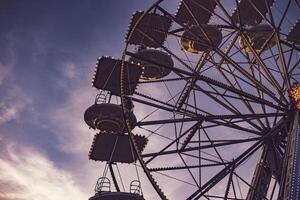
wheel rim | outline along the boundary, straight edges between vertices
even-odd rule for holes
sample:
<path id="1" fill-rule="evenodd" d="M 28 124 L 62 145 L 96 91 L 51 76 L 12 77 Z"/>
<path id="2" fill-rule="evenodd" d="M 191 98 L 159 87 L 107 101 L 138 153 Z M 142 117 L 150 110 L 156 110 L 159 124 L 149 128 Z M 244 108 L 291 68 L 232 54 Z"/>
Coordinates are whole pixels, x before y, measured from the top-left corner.
<path id="1" fill-rule="evenodd" d="M 132 96 L 125 95 L 123 91 L 124 85 L 124 63 L 121 72 L 121 99 L 130 98 L 135 102 L 136 110 L 146 110 L 145 114 L 139 114 L 137 126 L 133 131 L 128 127 L 130 135 L 134 132 L 143 132 L 149 138 L 148 151 L 138 153 L 141 164 L 150 181 L 162 199 L 166 198 L 161 190 L 170 193 L 165 185 L 167 180 L 156 174 L 161 172 L 179 182 L 186 192 L 186 196 L 178 196 L 178 199 L 189 198 L 229 198 L 241 199 L 246 198 L 251 188 L 251 180 L 260 155 L 259 150 L 261 146 L 270 146 L 268 139 L 278 143 L 274 148 L 279 156 L 283 157 L 287 134 L 296 111 L 293 107 L 288 96 L 288 91 L 294 82 L 298 81 L 299 49 L 298 43 L 289 42 L 280 28 L 284 26 L 285 20 L 271 21 L 271 17 L 267 15 L 261 22 L 275 26 L 273 34 L 267 38 L 261 50 L 254 49 L 248 37 L 244 33 L 240 25 L 226 23 L 231 19 L 223 20 L 220 14 L 229 15 L 224 6 L 217 1 L 217 8 L 212 12 L 212 16 L 224 22 L 217 25 L 222 29 L 223 39 L 219 47 L 214 46 L 212 51 L 198 55 L 193 55 L 183 52 L 175 52 L 175 48 L 180 49 L 180 45 L 164 44 L 159 48 L 172 55 L 175 65 L 172 75 L 160 80 L 140 81 L 138 88 Z M 169 15 L 168 11 L 164 10 L 162 1 L 158 1 L 148 9 L 129 33 L 126 45 L 122 58 L 123 63 L 134 55 L 132 45 L 127 42 L 138 27 L 138 22 L 142 21 L 143 17 L 155 9 L 161 14 Z M 178 30 L 189 30 L 188 26 L 176 21 L 176 16 L 171 14 L 170 17 Z M 167 34 L 167 40 L 175 42 L 179 37 L 171 27 L 171 34 Z M 244 40 L 248 48 L 248 52 L 238 45 L 240 37 Z M 272 188 L 280 178 L 275 178 Z M 276 46 L 268 45 L 276 40 Z M 287 17 L 287 11 L 282 18 Z M 248 181 L 247 176 L 252 176 Z M 215 191 L 219 188 L 222 192 Z M 218 135 L 223 132 L 222 136 Z"/>

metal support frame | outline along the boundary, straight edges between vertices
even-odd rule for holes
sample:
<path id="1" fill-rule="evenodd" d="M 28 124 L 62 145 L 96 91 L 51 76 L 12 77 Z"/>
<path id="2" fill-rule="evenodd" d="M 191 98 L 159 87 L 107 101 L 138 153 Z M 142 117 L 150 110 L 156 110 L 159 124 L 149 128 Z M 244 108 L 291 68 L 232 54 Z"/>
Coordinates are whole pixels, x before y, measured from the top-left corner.
<path id="1" fill-rule="evenodd" d="M 272 173 L 269 166 L 268 165 L 267 160 L 267 156 L 270 151 L 267 145 L 264 145 L 262 151 L 261 156 L 257 164 L 253 177 L 251 185 L 253 187 L 250 187 L 247 196 L 246 200 L 258 200 L 263 199 L 266 197 L 271 179 L 272 177 Z"/>
<path id="2" fill-rule="evenodd" d="M 284 160 L 284 165 L 282 169 L 281 178 L 279 197 L 278 199 L 281 200 L 298 200 L 300 197 L 300 182 L 299 178 L 300 174 L 300 134 L 299 115 L 299 111 L 298 111 L 294 113 L 294 119 L 291 125 L 290 133 L 288 137 L 288 146 L 287 144 Z"/>
<path id="3" fill-rule="evenodd" d="M 241 33 L 231 43 L 228 51 L 214 46 L 215 55 L 222 57 L 221 61 L 214 62 L 213 55 L 205 54 L 194 69 L 188 65 L 162 44 L 161 48 L 189 70 L 184 70 L 180 68 L 165 66 L 137 55 L 127 50 L 128 42 L 122 55 L 121 78 L 121 94 L 122 107 L 124 111 L 126 99 L 130 96 L 125 95 L 124 64 L 126 56 L 134 57 L 165 68 L 169 68 L 180 77 L 167 81 L 180 80 L 186 81 L 185 86 L 174 105 L 168 102 L 163 102 L 158 99 L 140 95 L 144 98 L 129 97 L 134 101 L 175 115 L 170 119 L 160 119 L 137 122 L 137 126 L 144 126 L 172 124 L 181 123 L 180 131 L 175 130 L 175 138 L 158 152 L 144 154 L 136 153 L 146 175 L 161 199 L 167 199 L 150 172 L 185 169 L 189 171 L 193 168 L 198 168 L 201 176 L 201 167 L 209 167 L 223 165 L 223 169 L 202 185 L 200 177 L 199 184 L 194 180 L 198 188 L 187 200 L 203 198 L 237 199 L 233 177 L 239 179 L 250 187 L 247 200 L 265 199 L 272 176 L 272 172 L 267 163 L 267 155 L 270 154 L 269 148 L 281 149 L 280 155 L 285 154 L 284 165 L 282 169 L 281 181 L 276 180 L 281 184 L 282 199 L 299 199 L 298 192 L 294 193 L 300 185 L 300 181 L 295 178 L 300 172 L 300 147 L 300 139 L 298 112 L 291 131 L 287 144 L 283 142 L 278 146 L 274 147 L 268 145 L 268 140 L 278 135 L 279 132 L 287 132 L 289 122 L 286 117 L 289 111 L 288 102 L 284 93 L 284 87 L 279 84 L 267 65 L 264 58 L 252 48 L 253 58 L 245 56 L 251 64 L 249 68 L 263 71 L 258 73 L 245 70 L 243 65 L 236 61 L 229 52 L 235 47 L 238 37 L 243 37 L 249 43 L 241 28 L 234 24 L 229 14 L 219 0 L 214 0 L 225 16 L 224 18 L 213 11 L 208 12 L 216 16 L 225 23 L 224 27 Z M 194 107 L 188 103 L 190 95 L 196 91 L 203 93 L 233 114 L 214 115 L 201 110 L 197 106 L 195 101 Z M 246 139 L 240 139 L 224 141 L 211 140 L 204 129 L 209 127 L 222 126 L 254 134 L 259 137 L 250 137 Z M 250 185 L 234 171 L 262 147 L 262 154 L 256 167 L 254 176 Z M 230 162 L 223 159 L 215 147 L 251 142 L 253 145 Z M 169 154 L 178 154 L 183 162 L 184 166 L 156 168 L 149 169 L 147 164 L 157 157 Z M 280 32 L 273 26 L 279 53 L 278 57 L 281 63 L 281 69 L 285 83 L 289 88 L 289 72 L 293 71 L 296 65 L 289 71 L 284 55 L 285 52 L 281 45 L 291 45 L 281 40 L 279 36 Z M 216 67 L 227 83 L 199 74 L 206 61 Z M 152 10 L 161 12 L 176 22 L 171 14 L 158 5 L 164 0 L 159 0 L 146 11 L 133 28 L 150 40 L 155 41 L 145 33 L 138 29 L 137 25 L 144 15 Z M 200 153 L 200 149 L 215 149 L 220 161 L 214 161 L 210 164 L 201 164 L 201 159 L 205 160 Z M 227 176 L 228 180 L 224 196 L 207 195 L 210 189 Z M 241 113 L 235 105 L 229 99 L 240 100 L 248 109 L 250 113 Z M 274 25 L 272 14 L 268 7 L 269 18 L 263 15 L 255 5 L 249 0 L 250 3 L 267 23 Z M 198 165 L 187 164 L 181 155 L 194 156 L 200 160 Z M 124 119 L 127 123 L 128 132 L 135 151 L 137 151 L 136 143 L 131 132 L 131 128 L 124 112 Z M 243 82 L 252 88 L 256 87 L 257 91 L 256 95 L 246 92 L 239 84 Z M 200 131 L 204 132 L 210 143 L 206 145 L 201 145 Z M 109 168 L 115 187 L 119 191 L 117 182 L 110 162 Z M 275 93 L 263 83 L 261 76 L 270 83 L 279 94 Z M 257 112 L 252 108 L 254 102 L 262 107 L 263 113 Z M 182 129 L 183 123 L 192 123 L 196 123 L 187 130 Z M 233 80 L 227 79 L 226 74 L 235 72 L 241 75 L 232 75 Z M 178 23 L 182 27 L 180 31 L 190 31 L 187 25 Z M 239 122 L 247 122 L 251 128 L 239 126 Z M 198 157 L 191 154 L 191 151 L 199 151 Z M 176 150 L 167 149 L 174 144 L 176 144 Z M 197 132 L 199 141 L 192 141 Z M 206 83 L 209 89 L 197 84 Z M 199 146 L 189 146 L 193 143 L 199 142 Z M 204 31 L 205 37 L 210 40 L 209 35 Z M 235 198 L 230 197 L 231 188 Z M 242 48 L 233 54 L 242 53 Z M 272 39 L 273 34 L 267 41 L 264 46 Z M 267 125 L 263 124 L 262 119 L 266 120 Z M 128 39 L 132 35 L 133 31 L 129 33 Z M 171 31 L 167 34 L 176 33 L 176 31 Z M 229 69 L 221 67 L 225 64 Z M 230 40 L 229 36 L 224 45 Z M 201 126 L 207 122 L 208 126 Z M 192 179 L 196 179 L 191 172 Z M 238 7 L 238 15 L 241 15 Z M 255 119 L 259 124 L 254 123 Z M 191 107 L 195 111 L 189 110 Z M 280 122 L 276 120 L 281 118 Z M 238 4 L 238 0 L 234 1 Z M 274 192 L 274 186 L 272 196 Z"/>

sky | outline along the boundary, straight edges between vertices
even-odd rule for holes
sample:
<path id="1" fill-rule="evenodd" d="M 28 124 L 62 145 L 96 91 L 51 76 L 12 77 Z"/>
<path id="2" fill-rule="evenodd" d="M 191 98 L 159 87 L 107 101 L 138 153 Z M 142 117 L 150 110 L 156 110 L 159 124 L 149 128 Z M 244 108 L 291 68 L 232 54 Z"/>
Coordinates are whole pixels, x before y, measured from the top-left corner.
<path id="1" fill-rule="evenodd" d="M 74 0 L 0 0 L 0 7 L 0 172 L 0 200 L 60 200 L 78 200 L 87 199 L 93 195 L 94 184 L 102 172 L 102 164 L 88 160 L 88 155 L 94 132 L 89 130 L 83 119 L 83 113 L 94 101 L 97 90 L 91 87 L 92 76 L 97 58 L 106 55 L 119 58 L 124 47 L 124 38 L 133 12 L 148 8 L 153 0 L 88 0 L 84 1 Z M 174 94 L 170 95 L 165 88 L 161 90 L 150 84 L 147 92 L 155 96 L 159 96 L 166 101 Z M 135 114 L 139 117 L 147 115 L 151 111 L 140 109 Z M 169 193 L 178 189 L 180 185 L 167 188 Z M 153 136 L 153 143 L 159 144 L 161 138 Z M 157 199 L 151 193 L 147 193 L 147 199 Z M 164 160 L 165 164 L 174 164 L 175 160 Z M 170 8 L 174 10 L 178 5 L 172 1 Z M 168 180 L 162 178 L 160 183 L 168 185 Z M 150 117 L 159 119 L 159 111 Z M 169 82 L 171 88 L 180 87 Z M 199 102 L 206 106 L 206 98 Z M 232 11 L 234 6 L 224 4 Z M 223 153 L 233 154 L 230 149 Z M 241 147 L 241 151 L 247 149 L 246 145 Z M 217 112 L 220 108 L 211 106 Z M 155 150 L 156 146 L 151 146 L 150 150 Z M 161 132 L 167 132 L 166 126 Z M 177 174 L 180 178 L 186 174 Z M 179 47 L 176 53 L 180 54 Z"/>
<path id="2" fill-rule="evenodd" d="M 9 0 L 1 0 L 0 5 L 0 136 L 0 200 L 35 200 L 42 199 L 49 200 L 68 199 L 72 200 L 87 199 L 93 194 L 93 188 L 99 174 L 98 164 L 88 160 L 88 152 L 92 141 L 93 135 L 83 121 L 83 111 L 92 104 L 97 89 L 91 87 L 91 81 L 95 63 L 98 57 L 104 55 L 119 56 L 124 46 L 124 38 L 132 12 L 147 7 L 150 1 L 128 0 L 117 1 L 119 0 L 101 1 L 93 0 L 83 1 L 59 0 L 43 1 L 29 0 L 25 1 Z"/>

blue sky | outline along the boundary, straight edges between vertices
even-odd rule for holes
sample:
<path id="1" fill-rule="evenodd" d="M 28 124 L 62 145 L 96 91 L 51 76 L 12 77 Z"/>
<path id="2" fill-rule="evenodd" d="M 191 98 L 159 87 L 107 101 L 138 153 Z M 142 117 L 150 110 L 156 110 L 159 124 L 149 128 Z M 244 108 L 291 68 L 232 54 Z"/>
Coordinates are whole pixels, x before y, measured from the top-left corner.
<path id="1" fill-rule="evenodd" d="M 91 87 L 92 75 L 97 58 L 104 55 L 119 57 L 124 47 L 124 39 L 132 13 L 149 7 L 153 0 L 88 0 L 84 1 L 74 0 L 0 0 L 0 7 L 0 200 L 57 200 L 61 199 L 70 200 L 88 199 L 93 193 L 94 185 L 101 172 L 101 164 L 88 160 L 88 153 L 93 137 L 93 133 L 86 125 L 83 120 L 83 114 L 86 108 L 92 104 L 97 93 L 96 89 Z M 151 88 L 147 92 L 154 96 L 169 99 L 169 94 L 166 89 L 155 87 Z M 140 118 L 145 116 L 150 112 L 146 109 L 139 109 L 135 114 Z M 298 17 L 299 12 L 291 12 L 292 17 L 291 24 Z M 179 190 L 180 185 L 172 185 L 168 191 Z M 162 186 L 170 184 L 169 180 L 161 179 Z M 170 0 L 172 9 L 177 6 L 177 2 Z M 162 139 L 153 137 L 153 143 L 159 143 Z M 206 99 L 202 98 L 203 107 L 207 108 Z M 147 199 L 158 199 L 147 193 Z M 231 13 L 233 6 L 225 4 Z M 164 160 L 168 164 L 175 164 L 170 160 Z M 159 112 L 150 117 L 159 117 Z M 218 107 L 209 106 L 213 109 L 218 111 Z M 181 89 L 175 83 L 174 88 Z M 183 55 L 178 47 L 178 54 Z M 290 22 L 285 26 L 290 28 Z M 171 44 L 177 47 L 177 43 Z M 198 54 L 194 58 L 199 59 Z M 150 148 L 156 149 L 155 145 Z M 182 176 L 186 174 L 177 174 Z"/>
<path id="2" fill-rule="evenodd" d="M 83 121 L 83 111 L 91 104 L 96 93 L 95 89 L 91 87 L 92 72 L 97 58 L 103 55 L 110 55 L 118 57 L 124 45 L 124 38 L 131 15 L 134 11 L 147 7 L 150 1 L 127 0 L 99 1 L 94 0 L 84 1 L 57 1 L 35 0 L 21 1 L 1 0 L 0 5 L 0 145 L 0 199 L 6 200 L 47 199 L 57 200 L 69 193 L 65 199 L 87 199 L 92 193 L 93 185 L 96 179 L 97 164 L 88 161 L 88 152 L 92 139 L 92 135 Z"/>

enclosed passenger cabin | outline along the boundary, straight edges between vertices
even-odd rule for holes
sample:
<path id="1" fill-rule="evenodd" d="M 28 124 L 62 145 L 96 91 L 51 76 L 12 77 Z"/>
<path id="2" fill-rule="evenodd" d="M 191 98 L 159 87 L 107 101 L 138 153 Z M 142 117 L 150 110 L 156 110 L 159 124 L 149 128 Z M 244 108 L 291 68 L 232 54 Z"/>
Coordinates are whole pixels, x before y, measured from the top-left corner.
<path id="1" fill-rule="evenodd" d="M 238 5 L 238 6 L 234 11 L 233 16 L 232 14 L 232 19 L 235 24 L 245 25 L 250 26 L 254 26 L 260 24 L 265 16 L 272 5 L 274 1 L 275 0 L 241 0 Z"/>
<path id="2" fill-rule="evenodd" d="M 119 96 L 121 95 L 121 89 L 120 85 L 121 79 L 121 69 L 122 61 L 111 57 L 102 57 L 97 60 L 95 72 L 94 77 L 92 81 L 92 85 L 96 88 L 102 90 L 109 91 L 111 94 Z M 129 63 L 124 60 L 124 72 L 127 76 L 124 76 L 124 93 L 127 95 L 132 95 L 135 90 L 142 71 L 140 67 L 133 63 Z"/>
<path id="3" fill-rule="evenodd" d="M 148 47 L 158 48 L 162 46 L 167 36 L 169 30 L 171 26 L 171 19 L 165 16 L 154 13 L 144 13 L 143 11 L 139 11 L 135 13 L 134 13 L 132 17 L 128 32 L 126 36 L 126 40 L 127 40 L 129 44 L 139 45 L 143 46 Z"/>
<path id="4" fill-rule="evenodd" d="M 300 19 L 298 19 L 298 21 L 296 23 L 289 32 L 287 36 L 287 40 L 295 44 L 296 45 L 300 45 Z"/>
<path id="5" fill-rule="evenodd" d="M 176 21 L 187 25 L 192 25 L 207 24 L 210 18 L 213 14 L 214 10 L 216 6 L 217 5 L 215 0 L 203 0 L 199 1 L 191 0 L 182 0 L 178 8 L 177 12 L 175 16 Z"/>
<path id="6" fill-rule="evenodd" d="M 181 39 L 181 45 L 184 50 L 191 53 L 200 54 L 211 51 L 213 48 L 217 47 L 221 44 L 222 40 L 222 33 L 220 29 L 217 26 L 213 25 L 206 25 L 204 24 L 200 26 L 192 26 L 187 30 L 183 32 Z"/>
<path id="7" fill-rule="evenodd" d="M 264 24 L 259 24 L 261 25 L 254 26 L 245 31 L 245 35 L 247 39 L 250 44 L 250 46 L 249 46 L 245 40 L 245 38 L 240 38 L 240 43 L 239 41 L 241 48 L 242 48 L 247 52 L 252 52 L 251 48 L 255 51 L 257 52 L 259 51 L 263 51 L 267 50 L 271 48 L 276 44 L 274 36 L 272 36 L 274 32 L 274 29 L 268 25 Z"/>
<path id="8" fill-rule="evenodd" d="M 132 143 L 128 134 L 110 133 L 102 131 L 97 134 L 94 137 L 93 143 L 91 147 L 89 155 L 89 159 L 96 161 L 107 161 L 112 162 L 129 163 L 134 163 L 137 159 L 137 155 L 134 149 L 133 143 Z M 133 138 L 139 152 L 143 151 L 148 141 L 148 139 L 144 136 L 133 134 Z"/>
<path id="9" fill-rule="evenodd" d="M 140 78 L 144 80 L 153 80 L 162 78 L 170 74 L 174 65 L 173 61 L 170 55 L 165 52 L 162 51 L 157 49 L 150 49 L 144 48 L 146 49 L 142 49 L 138 50 L 135 54 L 135 57 L 131 57 L 129 61 L 134 63 L 137 64 L 142 67 L 142 73 Z"/>

